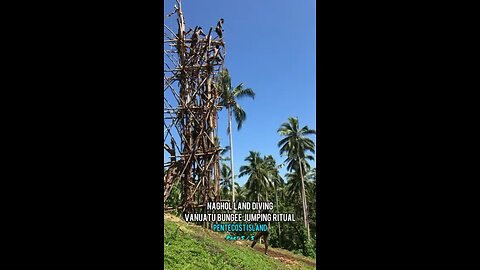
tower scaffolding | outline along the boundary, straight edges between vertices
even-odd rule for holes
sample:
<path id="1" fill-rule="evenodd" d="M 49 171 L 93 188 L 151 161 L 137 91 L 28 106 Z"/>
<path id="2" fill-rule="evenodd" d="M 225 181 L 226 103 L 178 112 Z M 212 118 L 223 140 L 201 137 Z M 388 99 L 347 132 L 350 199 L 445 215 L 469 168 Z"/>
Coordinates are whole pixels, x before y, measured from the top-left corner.
<path id="1" fill-rule="evenodd" d="M 180 0 L 176 0 L 177 4 L 172 12 L 167 15 L 164 20 L 164 154 L 170 158 L 165 161 L 164 167 L 166 171 L 164 177 L 164 209 L 168 210 L 166 203 L 173 187 L 179 180 L 182 190 L 182 204 L 179 208 L 185 213 L 193 213 L 195 209 L 206 205 L 207 201 L 216 201 L 220 199 L 219 194 L 220 170 L 219 161 L 221 148 L 217 139 L 218 133 L 217 125 L 220 94 L 215 85 L 215 77 L 222 68 L 225 57 L 225 47 L 222 36 L 218 36 L 218 24 L 215 32 L 211 26 L 207 34 L 198 26 L 187 31 Z M 176 32 L 172 28 L 173 17 L 175 20 Z"/>

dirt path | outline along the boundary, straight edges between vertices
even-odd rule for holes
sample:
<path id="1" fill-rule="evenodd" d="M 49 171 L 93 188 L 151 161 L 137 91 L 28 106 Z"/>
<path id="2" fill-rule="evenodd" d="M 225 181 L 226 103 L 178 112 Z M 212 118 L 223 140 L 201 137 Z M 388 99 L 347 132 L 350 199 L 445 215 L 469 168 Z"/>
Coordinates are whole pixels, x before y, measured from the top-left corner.
<path id="1" fill-rule="evenodd" d="M 294 265 L 298 264 L 298 261 L 301 261 L 310 266 L 316 267 L 316 263 L 308 260 L 296 257 L 276 251 L 273 249 L 269 248 L 267 257 L 268 256 L 281 261 L 287 264 Z M 262 245 L 258 245 L 258 244 L 253 248 L 256 250 L 262 253 L 264 253 L 264 246 Z"/>

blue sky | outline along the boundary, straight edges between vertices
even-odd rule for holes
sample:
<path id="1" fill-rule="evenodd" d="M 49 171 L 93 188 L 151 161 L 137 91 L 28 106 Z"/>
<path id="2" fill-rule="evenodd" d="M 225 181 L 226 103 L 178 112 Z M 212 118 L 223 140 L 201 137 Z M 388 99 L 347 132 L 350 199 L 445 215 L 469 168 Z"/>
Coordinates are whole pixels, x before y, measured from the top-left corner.
<path id="1" fill-rule="evenodd" d="M 246 98 L 238 101 L 248 115 L 241 130 L 233 132 L 235 174 L 238 174 L 240 166 L 245 165 L 244 160 L 251 150 L 257 151 L 264 155 L 272 155 L 280 163 L 285 159 L 279 155 L 278 142 L 281 138 L 276 131 L 290 116 L 298 117 L 301 128 L 306 125 L 316 130 L 316 4 L 314 0 L 245 0 L 237 1 L 215 0 L 184 0 L 182 3 L 187 29 L 200 25 L 207 32 L 210 26 L 214 27 L 220 18 L 224 18 L 224 37 L 227 53 L 224 66 L 229 69 L 233 86 L 243 82 L 245 87 L 252 88 L 256 93 L 255 100 Z M 219 114 L 219 130 L 222 146 L 229 145 L 227 131 L 227 116 L 224 109 Z M 164 0 L 164 15 L 173 11 L 174 0 Z M 241 185 L 245 183 L 246 177 L 235 180 Z M 287 170 L 281 169 L 281 175 L 285 174 Z M 310 163 L 315 167 L 315 162 Z"/>

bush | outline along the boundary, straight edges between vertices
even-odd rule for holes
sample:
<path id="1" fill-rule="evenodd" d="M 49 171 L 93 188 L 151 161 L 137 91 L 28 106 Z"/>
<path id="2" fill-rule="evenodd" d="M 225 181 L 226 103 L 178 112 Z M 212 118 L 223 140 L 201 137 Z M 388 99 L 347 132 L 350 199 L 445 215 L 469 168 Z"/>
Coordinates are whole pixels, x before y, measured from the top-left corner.
<path id="1" fill-rule="evenodd" d="M 315 249 L 311 239 L 309 242 L 308 238 L 308 234 L 306 229 L 304 228 L 302 228 L 301 232 L 300 230 L 301 235 L 302 251 L 302 255 L 314 258 L 316 254 Z"/>
<path id="2" fill-rule="evenodd" d="M 305 240 L 304 243 L 303 251 L 303 255 L 306 256 L 314 258 L 316 254 L 315 249 L 311 241 Z"/>

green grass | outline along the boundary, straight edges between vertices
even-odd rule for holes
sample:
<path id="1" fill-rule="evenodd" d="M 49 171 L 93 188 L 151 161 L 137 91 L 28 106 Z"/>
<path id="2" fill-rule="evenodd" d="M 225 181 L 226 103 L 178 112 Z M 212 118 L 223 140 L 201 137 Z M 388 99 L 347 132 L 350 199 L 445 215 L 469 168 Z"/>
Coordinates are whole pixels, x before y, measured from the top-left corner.
<path id="1" fill-rule="evenodd" d="M 170 215 L 164 215 L 165 226 L 164 231 L 165 235 L 164 242 L 164 263 L 165 269 L 200 269 L 204 270 L 213 269 L 283 269 L 316 269 L 300 260 L 292 264 L 287 264 L 279 260 L 274 259 L 248 247 L 249 241 L 241 242 L 242 245 L 224 239 L 225 234 L 216 233 L 198 226 L 191 224 Z M 299 256 L 284 250 L 280 250 L 282 254 L 286 254 L 292 258 L 300 258 Z M 304 259 L 314 262 L 311 258 L 301 257 Z"/>

